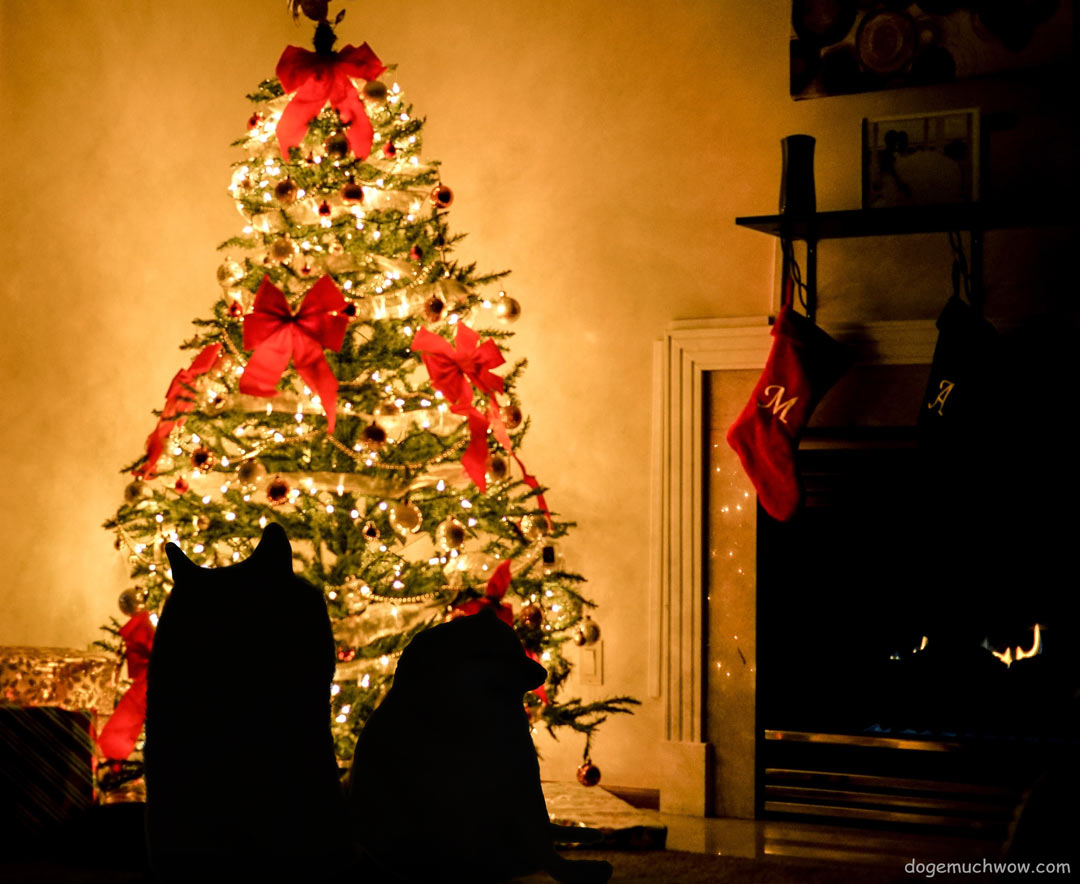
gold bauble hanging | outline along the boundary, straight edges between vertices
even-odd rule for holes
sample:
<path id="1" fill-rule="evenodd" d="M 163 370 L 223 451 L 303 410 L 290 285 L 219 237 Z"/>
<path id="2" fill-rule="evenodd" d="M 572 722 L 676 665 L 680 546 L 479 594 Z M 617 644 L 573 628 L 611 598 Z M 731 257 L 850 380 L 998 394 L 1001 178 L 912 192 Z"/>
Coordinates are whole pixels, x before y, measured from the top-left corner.
<path id="1" fill-rule="evenodd" d="M 508 430 L 516 429 L 523 421 L 523 414 L 520 407 L 515 402 L 501 408 L 500 413 L 504 424 Z"/>
<path id="2" fill-rule="evenodd" d="M 242 266 L 234 260 L 227 260 L 218 267 L 217 274 L 217 279 L 220 285 L 226 289 L 233 287 L 243 279 L 245 274 Z"/>
<path id="3" fill-rule="evenodd" d="M 451 516 L 443 521 L 436 530 L 435 537 L 435 544 L 437 548 L 447 552 L 462 548 L 467 538 L 467 531 L 465 525 L 456 518 Z"/>
<path id="4" fill-rule="evenodd" d="M 385 445 L 387 441 L 387 434 L 384 428 L 377 423 L 373 422 L 365 427 L 361 433 L 360 444 L 365 450 L 373 453 L 381 450 Z"/>
<path id="5" fill-rule="evenodd" d="M 369 520 L 364 525 L 361 532 L 367 541 L 373 543 L 379 541 L 381 536 L 381 533 L 378 527 L 373 521 Z"/>
<path id="6" fill-rule="evenodd" d="M 404 537 L 419 532 L 422 522 L 422 513 L 416 505 L 407 501 L 401 501 L 390 507 L 389 522 L 394 531 Z"/>
<path id="7" fill-rule="evenodd" d="M 297 248 L 295 243 L 290 237 L 286 236 L 274 240 L 270 245 L 269 254 L 271 259 L 279 263 L 283 263 L 293 258 L 297 252 Z"/>
<path id="8" fill-rule="evenodd" d="M 433 204 L 438 208 L 444 209 L 449 207 L 452 203 L 454 198 L 453 191 L 448 186 L 439 184 L 430 192 L 430 198 Z"/>
<path id="9" fill-rule="evenodd" d="M 237 473 L 239 481 L 246 486 L 253 486 L 262 481 L 268 475 L 268 470 L 262 462 L 256 459 L 250 459 L 241 463 Z"/>
<path id="10" fill-rule="evenodd" d="M 271 504 L 276 506 L 285 503 L 288 499 L 290 489 L 288 483 L 279 476 L 275 476 L 268 484 L 266 492 L 268 500 Z"/>
<path id="11" fill-rule="evenodd" d="M 549 527 L 546 517 L 542 515 L 532 514 L 523 516 L 520 524 L 521 530 L 526 539 L 530 541 L 534 541 L 539 539 L 549 533 Z"/>
<path id="12" fill-rule="evenodd" d="M 515 322 L 520 316 L 522 311 L 520 303 L 514 298 L 507 296 L 502 296 L 495 302 L 494 309 L 496 316 L 505 323 Z"/>
<path id="13" fill-rule="evenodd" d="M 371 101 L 381 102 L 386 100 L 388 92 L 386 84 L 378 80 L 372 80 L 365 83 L 362 90 L 364 98 Z"/>
<path id="14" fill-rule="evenodd" d="M 134 505 L 150 497 L 152 493 L 150 487 L 145 482 L 140 479 L 136 479 L 128 484 L 125 488 L 123 494 L 125 503 L 129 505 Z"/>
<path id="15" fill-rule="evenodd" d="M 343 159 L 348 156 L 350 147 L 347 137 L 342 133 L 335 133 L 325 140 L 324 146 L 327 154 L 331 159 Z"/>
<path id="16" fill-rule="evenodd" d="M 131 616 L 140 611 L 145 609 L 144 598 L 143 593 L 138 589 L 131 588 L 123 590 L 118 599 L 118 606 L 120 611 L 126 616 Z"/>
<path id="17" fill-rule="evenodd" d="M 291 205 L 296 201 L 298 192 L 297 186 L 290 177 L 280 181 L 275 185 L 274 192 L 274 197 L 283 205 Z"/>
<path id="18" fill-rule="evenodd" d="M 492 454 L 487 460 L 485 467 L 485 476 L 488 482 L 497 482 L 505 480 L 509 474 L 509 462 L 505 457 L 500 454 Z"/>
<path id="19" fill-rule="evenodd" d="M 518 613 L 518 620 L 530 629 L 539 629 L 543 623 L 544 616 L 543 611 L 538 605 L 530 603 L 523 606 Z"/>

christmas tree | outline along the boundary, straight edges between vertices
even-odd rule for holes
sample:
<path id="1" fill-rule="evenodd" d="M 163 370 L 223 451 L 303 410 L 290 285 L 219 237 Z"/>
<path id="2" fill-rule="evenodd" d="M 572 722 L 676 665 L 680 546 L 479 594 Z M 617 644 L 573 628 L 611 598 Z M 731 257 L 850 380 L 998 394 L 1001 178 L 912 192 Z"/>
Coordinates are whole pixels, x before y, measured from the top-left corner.
<path id="1" fill-rule="evenodd" d="M 417 117 L 392 75 L 367 44 L 333 51 L 336 38 L 322 3 L 313 52 L 288 46 L 271 78 L 248 96 L 254 105 L 228 190 L 244 218 L 241 233 L 219 246 L 225 256 L 216 276 L 221 293 L 184 347 L 196 353 L 173 379 L 142 457 L 125 469 L 135 474 L 114 517 L 107 522 L 137 584 L 119 598 L 129 623 L 112 620 L 107 647 L 145 654 L 148 630 L 172 586 L 163 546 L 175 542 L 198 565 L 224 567 L 249 557 L 267 522 L 279 522 L 292 540 L 297 573 L 323 590 L 332 620 L 339 659 L 332 700 L 332 726 L 339 758 L 349 760 L 357 734 L 392 680 L 396 659 L 415 634 L 443 620 L 492 607 L 549 673 L 547 683 L 525 699 L 533 726 L 568 727 L 589 737 L 608 713 L 630 711 L 628 696 L 590 703 L 558 697 L 570 669 L 563 645 L 597 640 L 581 576 L 565 568 L 557 544 L 574 525 L 558 518 L 518 453 L 528 426 L 514 388 L 526 361 L 507 363 L 502 351 L 521 306 L 498 286 L 507 274 L 483 272 L 452 257 L 460 235 L 447 225 L 454 193 L 441 180 L 438 163 L 421 159 L 423 118 Z M 251 643 L 254 678 L 258 656 L 287 650 L 265 647 L 238 622 L 237 641 Z M 123 759 L 141 722 L 136 712 L 126 718 L 131 738 L 106 754 Z M 595 769 L 583 765 L 582 778 L 595 778 Z"/>

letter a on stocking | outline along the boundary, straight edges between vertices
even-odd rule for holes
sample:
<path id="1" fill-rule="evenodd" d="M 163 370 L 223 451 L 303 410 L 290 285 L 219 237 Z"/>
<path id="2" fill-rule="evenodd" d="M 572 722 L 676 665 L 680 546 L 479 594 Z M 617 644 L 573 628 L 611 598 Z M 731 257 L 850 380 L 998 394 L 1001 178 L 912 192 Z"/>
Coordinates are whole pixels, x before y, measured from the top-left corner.
<path id="1" fill-rule="evenodd" d="M 809 319 L 784 306 L 779 312 L 772 330 L 773 344 L 764 370 L 749 401 L 727 433 L 727 441 L 738 454 L 766 512 L 779 521 L 789 520 L 798 509 L 800 493 L 794 456 L 800 436 L 813 410 L 824 394 L 846 370 L 851 358 L 848 348 L 834 340 Z"/>

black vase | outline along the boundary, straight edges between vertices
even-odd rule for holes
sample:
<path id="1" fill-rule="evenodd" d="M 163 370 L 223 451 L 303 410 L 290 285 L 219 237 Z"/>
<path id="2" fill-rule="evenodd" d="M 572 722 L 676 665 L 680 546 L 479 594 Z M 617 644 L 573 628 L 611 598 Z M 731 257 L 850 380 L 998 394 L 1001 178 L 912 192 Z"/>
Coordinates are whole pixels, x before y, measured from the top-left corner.
<path id="1" fill-rule="evenodd" d="M 782 156 L 782 170 L 779 205 L 780 214 L 802 216 L 813 214 L 816 209 L 816 202 L 813 167 L 815 140 L 811 135 L 797 134 L 781 138 Z"/>

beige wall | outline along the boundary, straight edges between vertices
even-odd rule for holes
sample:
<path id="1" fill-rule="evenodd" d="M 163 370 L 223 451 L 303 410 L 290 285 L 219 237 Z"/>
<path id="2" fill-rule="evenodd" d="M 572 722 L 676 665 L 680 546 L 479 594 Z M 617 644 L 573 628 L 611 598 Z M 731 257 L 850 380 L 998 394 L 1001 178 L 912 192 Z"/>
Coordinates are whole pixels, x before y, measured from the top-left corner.
<path id="1" fill-rule="evenodd" d="M 974 105 L 1050 108 L 1060 99 L 1038 88 L 954 87 L 794 103 L 787 96 L 787 2 L 716 0 L 412 0 L 393 4 L 348 3 L 342 42 L 368 41 L 384 60 L 399 63 L 398 80 L 427 122 L 426 155 L 443 160 L 444 179 L 456 191 L 451 225 L 470 234 L 458 253 L 485 268 L 514 270 L 507 287 L 525 306 L 513 350 L 532 361 L 520 391 L 534 425 L 524 453 L 557 510 L 581 523 L 565 550 L 569 562 L 588 576 L 604 633 L 605 685 L 580 688 L 585 697 L 628 692 L 646 701 L 638 715 L 608 722 L 593 751 L 606 783 L 656 788 L 661 703 L 646 698 L 651 346 L 673 318 L 767 313 L 774 271 L 773 240 L 733 226 L 735 215 L 771 212 L 777 203 L 780 137 L 801 131 L 818 137 L 818 208 L 851 208 L 859 204 L 859 123 L 863 115 Z M 270 73 L 285 43 L 307 44 L 308 27 L 295 28 L 279 0 L 180 3 L 0 0 L 0 288 L 4 308 L 0 339 L 0 495 L 0 644 L 84 646 L 115 608 L 127 575 L 100 524 L 116 508 L 125 480 L 118 470 L 137 456 L 169 379 L 185 359 L 176 348 L 217 294 L 215 244 L 237 231 L 239 219 L 225 193 L 234 139 L 249 114 L 244 94 Z M 836 309 L 869 288 L 907 315 L 933 315 L 943 301 L 947 255 L 941 237 L 888 260 L 841 247 L 822 262 L 822 310 Z M 578 739 L 545 748 L 545 776 L 568 779 L 581 753 Z M 837 261 L 861 256 L 853 271 Z"/>

